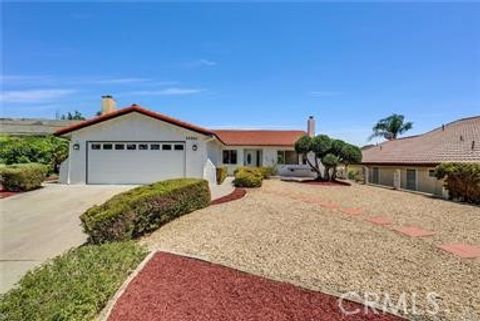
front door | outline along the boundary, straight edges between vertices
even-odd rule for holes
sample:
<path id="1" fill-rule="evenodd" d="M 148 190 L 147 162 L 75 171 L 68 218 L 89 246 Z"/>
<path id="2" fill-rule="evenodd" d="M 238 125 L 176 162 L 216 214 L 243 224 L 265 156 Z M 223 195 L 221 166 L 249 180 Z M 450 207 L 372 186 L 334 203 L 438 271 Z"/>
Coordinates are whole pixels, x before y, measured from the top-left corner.
<path id="1" fill-rule="evenodd" d="M 417 183 L 416 170 L 414 169 L 407 169 L 406 176 L 406 189 L 412 190 L 416 190 L 417 189 L 416 187 Z"/>
<path id="2" fill-rule="evenodd" d="M 245 150 L 244 157 L 244 165 L 247 166 L 253 167 L 257 167 L 261 166 L 261 159 L 262 155 L 261 154 L 261 150 Z"/>
<path id="3" fill-rule="evenodd" d="M 372 171 L 372 183 L 377 184 L 379 184 L 379 169 L 378 167 L 374 167 Z"/>

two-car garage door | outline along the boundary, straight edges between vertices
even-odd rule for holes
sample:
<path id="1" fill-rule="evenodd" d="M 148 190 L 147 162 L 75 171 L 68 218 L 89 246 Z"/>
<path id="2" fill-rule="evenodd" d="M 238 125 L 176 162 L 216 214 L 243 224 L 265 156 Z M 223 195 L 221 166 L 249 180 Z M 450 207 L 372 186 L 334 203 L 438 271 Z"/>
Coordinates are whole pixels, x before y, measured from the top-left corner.
<path id="1" fill-rule="evenodd" d="M 145 184 L 165 179 L 181 177 L 185 177 L 185 142 L 137 142 L 129 141 L 113 142 L 88 142 L 87 159 L 87 184 Z"/>

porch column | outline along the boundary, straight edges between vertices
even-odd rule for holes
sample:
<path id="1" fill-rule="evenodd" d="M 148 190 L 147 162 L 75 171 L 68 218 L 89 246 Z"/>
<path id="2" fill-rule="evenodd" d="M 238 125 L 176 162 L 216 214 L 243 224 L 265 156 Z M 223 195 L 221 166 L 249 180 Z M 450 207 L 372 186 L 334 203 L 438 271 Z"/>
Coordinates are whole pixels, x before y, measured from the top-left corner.
<path id="1" fill-rule="evenodd" d="M 393 182 L 394 188 L 398 190 L 401 189 L 401 170 L 399 169 L 395 169 L 394 172 Z"/>
<path id="2" fill-rule="evenodd" d="M 365 184 L 369 184 L 369 170 L 368 166 L 364 166 L 363 169 L 364 178 L 364 182 Z"/>

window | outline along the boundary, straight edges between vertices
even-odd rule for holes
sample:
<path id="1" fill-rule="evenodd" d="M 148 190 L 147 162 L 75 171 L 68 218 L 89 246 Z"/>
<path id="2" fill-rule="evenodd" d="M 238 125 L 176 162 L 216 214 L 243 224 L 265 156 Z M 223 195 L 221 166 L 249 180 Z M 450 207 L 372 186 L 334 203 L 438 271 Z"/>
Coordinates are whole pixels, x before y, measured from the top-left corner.
<path id="1" fill-rule="evenodd" d="M 126 147 L 127 145 L 127 150 L 136 150 L 136 144 L 127 144 Z"/>
<path id="2" fill-rule="evenodd" d="M 172 145 L 168 144 L 163 144 L 162 146 L 162 150 L 172 150 Z"/>
<path id="3" fill-rule="evenodd" d="M 150 147 L 151 150 L 160 150 L 160 144 L 151 144 Z"/>
<path id="4" fill-rule="evenodd" d="M 175 144 L 174 146 L 174 150 L 184 150 L 184 145 L 182 144 Z"/>
<path id="5" fill-rule="evenodd" d="M 290 151 L 281 150 L 277 151 L 277 163 L 280 164 L 290 164 L 290 165 L 294 164 L 298 164 L 298 156 L 296 152 L 294 151 Z"/>
<path id="6" fill-rule="evenodd" d="M 223 153 L 223 163 L 226 164 L 237 164 L 237 150 L 224 150 Z"/>
<path id="7" fill-rule="evenodd" d="M 103 144 L 103 150 L 112 150 L 113 146 L 112 144 Z"/>
<path id="8" fill-rule="evenodd" d="M 148 144 L 139 144 L 138 146 L 139 150 L 148 150 Z"/>
<path id="9" fill-rule="evenodd" d="M 115 150 L 123 150 L 125 149 L 125 145 L 123 144 L 115 144 Z"/>
<path id="10" fill-rule="evenodd" d="M 428 173 L 429 177 L 436 177 L 435 174 L 435 170 L 433 169 L 429 170 Z"/>
<path id="11" fill-rule="evenodd" d="M 91 147 L 92 150 L 100 150 L 101 148 L 101 144 L 92 144 Z"/>

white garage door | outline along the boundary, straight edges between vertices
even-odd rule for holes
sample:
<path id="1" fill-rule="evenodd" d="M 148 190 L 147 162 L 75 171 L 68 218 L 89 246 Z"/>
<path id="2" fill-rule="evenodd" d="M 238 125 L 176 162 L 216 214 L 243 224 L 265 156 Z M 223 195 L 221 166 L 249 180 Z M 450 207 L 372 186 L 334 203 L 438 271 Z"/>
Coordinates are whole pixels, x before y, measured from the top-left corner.
<path id="1" fill-rule="evenodd" d="M 146 184 L 165 179 L 183 177 L 185 176 L 185 142 L 137 142 L 126 141 L 122 142 L 89 142 L 87 154 L 87 184 Z"/>

